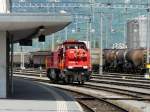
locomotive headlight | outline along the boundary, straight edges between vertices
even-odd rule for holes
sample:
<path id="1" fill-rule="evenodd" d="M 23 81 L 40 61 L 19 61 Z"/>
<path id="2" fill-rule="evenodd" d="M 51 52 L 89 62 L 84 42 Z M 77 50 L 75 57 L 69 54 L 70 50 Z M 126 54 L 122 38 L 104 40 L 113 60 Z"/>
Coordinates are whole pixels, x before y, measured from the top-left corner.
<path id="1" fill-rule="evenodd" d="M 87 66 L 83 66 L 84 69 L 87 69 L 89 67 Z"/>
<path id="2" fill-rule="evenodd" d="M 68 69 L 73 69 L 73 66 L 68 66 Z"/>

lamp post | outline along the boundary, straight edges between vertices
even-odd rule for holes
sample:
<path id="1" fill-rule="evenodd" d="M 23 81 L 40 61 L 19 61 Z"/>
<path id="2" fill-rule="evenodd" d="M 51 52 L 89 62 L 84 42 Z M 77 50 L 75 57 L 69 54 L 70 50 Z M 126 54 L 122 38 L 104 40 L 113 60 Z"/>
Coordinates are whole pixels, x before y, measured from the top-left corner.
<path id="1" fill-rule="evenodd" d="M 150 50 L 149 52 L 150 46 L 150 42 L 149 44 L 150 40 L 150 36 L 149 38 L 150 34 L 150 7 L 148 7 L 147 12 L 147 60 L 146 61 L 149 66 L 150 62 Z M 150 69 L 150 68 L 148 68 L 147 72 L 149 75 Z"/>
<path id="2" fill-rule="evenodd" d="M 99 74 L 102 75 L 103 73 L 103 13 L 100 13 L 100 31 L 101 35 L 99 39 L 100 43 L 100 54 L 99 67 Z"/>
<path id="3" fill-rule="evenodd" d="M 54 51 L 54 45 L 55 41 L 54 43 L 55 34 L 52 34 L 52 43 L 51 50 Z"/>
<path id="4" fill-rule="evenodd" d="M 24 69 L 25 69 L 24 62 L 24 55 L 23 50 L 23 46 L 21 46 L 21 67 L 19 68 Z"/>
<path id="5" fill-rule="evenodd" d="M 95 48 L 95 39 L 92 40 L 93 34 L 95 33 L 95 29 L 92 29 L 91 27 L 91 44 L 93 42 L 93 46 L 91 45 L 91 49 L 92 47 Z"/>
<path id="6" fill-rule="evenodd" d="M 106 31 L 106 37 L 105 35 L 106 39 L 105 37 L 106 44 L 105 47 L 108 48 L 109 47 L 111 43 L 110 43 L 112 39 L 111 33 L 113 32 L 112 23 L 114 15 L 110 13 L 106 13 L 102 12 L 96 12 L 99 16 L 99 13 L 101 16 L 101 13 L 102 13 L 102 18 L 103 18 L 107 17 L 108 19 L 108 25 L 104 28 L 106 28 L 105 31 L 106 29 L 105 33 Z M 108 32 L 107 30 L 108 28 Z"/>
<path id="7" fill-rule="evenodd" d="M 87 45 L 90 49 L 89 41 L 89 37 L 90 27 L 90 21 L 88 19 L 87 24 L 87 34 L 86 39 Z"/>
<path id="8" fill-rule="evenodd" d="M 112 30 L 112 21 L 113 15 L 111 14 L 105 14 L 102 12 L 98 12 L 100 15 L 100 34 L 99 41 L 100 45 L 99 43 L 100 53 L 99 66 L 99 74 L 102 75 L 103 73 L 103 19 L 104 15 L 110 16 L 110 34 Z M 108 45 L 107 39 L 106 42 Z"/>
<path id="9" fill-rule="evenodd" d="M 68 38 L 68 27 L 66 27 L 65 30 L 65 40 L 69 39 Z"/>
<path id="10" fill-rule="evenodd" d="M 109 28 L 110 32 L 110 40 L 113 40 L 112 39 L 112 35 L 111 37 L 112 31 L 112 24 L 113 18 L 113 14 L 105 14 L 108 15 L 110 19 L 109 26 L 110 30 Z M 109 42 L 107 37 L 106 36 L 107 40 L 106 38 L 107 47 L 110 47 L 110 41 Z"/>
<path id="11" fill-rule="evenodd" d="M 130 1 L 131 0 L 126 0 L 124 1 L 125 5 L 124 12 L 125 12 L 125 16 L 124 19 L 125 17 L 124 28 L 124 41 L 123 39 L 124 43 L 125 45 L 126 43 L 127 35 L 126 37 L 127 29 L 127 25 L 126 27 L 127 23 L 126 21 L 127 13 L 127 6 L 129 5 Z"/>
<path id="12" fill-rule="evenodd" d="M 92 45 L 90 45 L 90 40 L 91 40 L 91 29 L 92 29 L 92 21 L 91 21 L 91 16 L 90 15 L 81 15 L 84 16 L 82 17 L 83 19 L 87 20 L 85 22 L 78 22 L 78 21 L 74 23 L 75 24 L 75 29 L 72 30 L 72 33 L 78 32 L 78 27 L 80 26 L 78 24 L 86 24 L 86 26 L 88 28 L 84 29 L 86 32 L 85 32 L 86 34 L 85 34 L 86 35 L 86 39 L 85 40 L 87 44 L 88 47 L 91 48 L 90 46 Z M 77 19 L 78 18 L 78 16 L 75 16 L 75 19 Z M 80 29 L 81 30 L 81 28 Z M 84 17 L 84 18 L 83 17 Z M 83 30 L 83 29 L 82 30 Z"/>

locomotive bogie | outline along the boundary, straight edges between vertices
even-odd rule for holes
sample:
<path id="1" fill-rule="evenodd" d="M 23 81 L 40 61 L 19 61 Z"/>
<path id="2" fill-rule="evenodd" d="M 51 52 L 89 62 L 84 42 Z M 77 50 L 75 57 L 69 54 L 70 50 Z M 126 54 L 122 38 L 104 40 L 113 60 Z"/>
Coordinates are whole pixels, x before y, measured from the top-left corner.
<path id="1" fill-rule="evenodd" d="M 67 75 L 69 75 L 75 77 L 73 76 L 77 77 L 76 76 L 81 77 L 82 77 L 83 80 L 88 81 L 90 77 L 91 73 L 91 72 L 86 69 L 72 69 L 74 70 L 70 69 L 68 69 L 63 72 Z M 77 81 L 79 80 L 74 80 Z M 75 78 L 77 79 L 79 78 Z"/>
<path id="2" fill-rule="evenodd" d="M 76 82 L 81 83 L 83 84 L 84 82 L 89 80 L 90 76 L 90 72 L 89 72 L 86 70 L 85 69 L 83 70 L 79 69 L 81 70 L 72 70 L 66 69 L 68 70 L 61 71 L 58 69 L 54 69 L 50 68 L 52 69 L 48 69 L 47 73 L 47 77 L 51 79 L 51 82 L 52 80 L 55 84 L 57 81 L 57 84 L 60 80 L 60 82 L 63 81 L 66 83 L 71 83 Z"/>

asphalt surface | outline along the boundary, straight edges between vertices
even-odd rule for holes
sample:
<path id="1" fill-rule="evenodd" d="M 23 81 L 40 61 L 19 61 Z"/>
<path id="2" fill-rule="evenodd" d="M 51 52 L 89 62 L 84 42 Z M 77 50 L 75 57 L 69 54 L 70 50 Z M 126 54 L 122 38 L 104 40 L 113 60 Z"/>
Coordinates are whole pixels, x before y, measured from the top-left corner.
<path id="1" fill-rule="evenodd" d="M 30 81 L 26 79 L 20 78 L 14 78 L 14 96 L 8 99 L 0 99 L 0 112 L 83 112 L 83 111 L 79 104 L 70 96 L 66 93 L 62 91 L 59 89 L 46 85 L 41 84 L 36 82 Z"/>

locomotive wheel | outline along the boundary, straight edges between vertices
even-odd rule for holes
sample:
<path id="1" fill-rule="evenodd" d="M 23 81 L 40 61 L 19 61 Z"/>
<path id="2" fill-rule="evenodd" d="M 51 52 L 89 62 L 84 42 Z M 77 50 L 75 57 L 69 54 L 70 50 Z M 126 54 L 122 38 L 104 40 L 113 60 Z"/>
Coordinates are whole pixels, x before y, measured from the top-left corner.
<path id="1" fill-rule="evenodd" d="M 59 77 L 58 74 L 57 74 L 55 69 L 49 69 L 47 73 L 47 77 L 54 83 L 58 83 L 59 78 L 58 80 Z"/>
<path id="2" fill-rule="evenodd" d="M 84 81 L 81 81 L 81 84 L 84 84 Z"/>
<path id="3" fill-rule="evenodd" d="M 62 80 L 63 82 L 63 84 L 68 84 L 68 80 L 65 76 Z"/>
<path id="4" fill-rule="evenodd" d="M 84 84 L 85 81 L 87 81 L 87 76 L 85 76 L 81 78 L 81 84 Z"/>
<path id="5" fill-rule="evenodd" d="M 80 85 L 84 84 L 84 81 L 78 81 L 78 85 L 79 83 Z"/>
<path id="6" fill-rule="evenodd" d="M 70 84 L 70 77 L 68 75 L 67 79 L 67 83 Z"/>
<path id="7" fill-rule="evenodd" d="M 78 84 L 81 84 L 80 80 L 79 82 L 78 80 Z"/>
<path id="8" fill-rule="evenodd" d="M 71 83 L 70 82 L 70 80 L 69 76 L 66 76 L 64 79 L 64 83 L 67 84 Z"/>
<path id="9" fill-rule="evenodd" d="M 47 76 L 51 81 L 50 72 L 50 68 L 47 72 Z"/>
<path id="10" fill-rule="evenodd" d="M 53 76 L 54 78 L 53 83 L 58 83 L 59 79 L 59 75 L 54 68 L 53 70 L 52 73 L 53 71 Z"/>
<path id="11" fill-rule="evenodd" d="M 67 76 L 67 83 L 73 83 L 73 77 L 71 76 Z"/>
<path id="12" fill-rule="evenodd" d="M 65 78 L 62 79 L 63 83 L 63 84 L 67 84 Z"/>

